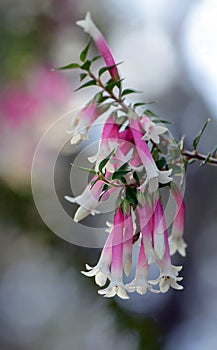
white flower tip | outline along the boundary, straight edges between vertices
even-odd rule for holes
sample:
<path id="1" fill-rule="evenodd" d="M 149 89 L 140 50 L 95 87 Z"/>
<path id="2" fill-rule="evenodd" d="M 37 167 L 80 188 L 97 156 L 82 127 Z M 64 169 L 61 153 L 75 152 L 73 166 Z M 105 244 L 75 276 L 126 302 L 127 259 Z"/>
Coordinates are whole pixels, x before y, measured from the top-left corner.
<path id="1" fill-rule="evenodd" d="M 90 163 L 95 163 L 97 159 L 97 155 L 95 155 L 87 158 Z"/>
<path id="2" fill-rule="evenodd" d="M 85 264 L 85 268 L 88 270 L 90 270 L 94 268 L 90 266 L 91 265 Z"/>
<path id="3" fill-rule="evenodd" d="M 93 21 L 92 20 L 90 12 L 87 12 L 86 16 L 84 20 L 80 20 L 76 21 L 76 24 L 82 28 L 85 32 L 90 34 L 93 27 L 95 27 L 95 25 Z"/>
<path id="4" fill-rule="evenodd" d="M 107 294 L 106 293 L 104 289 L 102 290 L 98 290 L 98 294 L 103 295 Z"/>
<path id="5" fill-rule="evenodd" d="M 175 268 L 178 272 L 182 270 L 183 266 L 174 266 Z"/>
<path id="6" fill-rule="evenodd" d="M 78 133 L 76 133 L 71 139 L 70 143 L 73 145 L 78 144 L 82 139 L 81 135 Z"/>
<path id="7" fill-rule="evenodd" d="M 170 170 L 160 171 L 159 172 L 159 182 L 163 184 L 165 184 L 172 181 L 174 179 L 171 177 L 172 169 L 168 169 Z"/>
<path id="8" fill-rule="evenodd" d="M 90 214 L 90 211 L 86 209 L 81 206 L 80 206 L 76 212 L 74 216 L 74 222 L 77 223 L 86 217 Z"/>
<path id="9" fill-rule="evenodd" d="M 66 196 L 68 195 L 64 196 L 64 198 L 68 201 L 72 203 L 76 203 L 76 199 L 74 197 Z"/>
<path id="10" fill-rule="evenodd" d="M 124 264 L 124 271 L 127 277 L 130 275 L 132 268 L 132 261 L 128 260 L 130 261 L 125 261 Z"/>

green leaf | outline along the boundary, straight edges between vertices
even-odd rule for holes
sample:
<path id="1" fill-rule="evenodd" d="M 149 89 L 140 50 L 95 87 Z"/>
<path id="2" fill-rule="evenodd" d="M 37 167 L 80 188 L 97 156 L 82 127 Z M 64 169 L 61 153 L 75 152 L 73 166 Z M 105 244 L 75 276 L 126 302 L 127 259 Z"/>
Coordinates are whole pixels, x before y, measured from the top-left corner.
<path id="1" fill-rule="evenodd" d="M 76 165 L 72 163 L 71 162 L 71 166 L 75 167 L 86 172 L 91 173 L 96 175 L 98 173 L 93 169 L 88 168 L 84 167 L 81 167 Z"/>
<path id="2" fill-rule="evenodd" d="M 91 62 L 94 62 L 102 57 L 103 56 L 99 55 L 94 57 L 91 59 Z"/>
<path id="3" fill-rule="evenodd" d="M 122 211 L 124 214 L 128 214 L 130 211 L 130 203 L 125 197 L 121 203 L 121 207 Z"/>
<path id="4" fill-rule="evenodd" d="M 207 126 L 211 119 L 209 118 L 204 125 L 198 134 L 193 141 L 193 149 L 196 150 L 197 150 L 197 147 L 204 132 Z"/>
<path id="5" fill-rule="evenodd" d="M 164 124 L 171 124 L 169 125 L 173 124 L 173 122 L 166 120 L 161 119 L 157 119 L 155 120 L 151 120 L 155 123 L 159 123 L 160 122 Z"/>
<path id="6" fill-rule="evenodd" d="M 217 157 L 217 147 L 211 152 L 211 156 L 215 158 Z"/>
<path id="7" fill-rule="evenodd" d="M 87 74 L 85 73 L 81 73 L 80 76 L 80 82 L 84 80 L 87 76 Z"/>
<path id="8" fill-rule="evenodd" d="M 115 81 L 111 79 L 111 81 L 110 79 L 106 86 L 106 90 L 109 92 L 112 92 L 113 89 L 116 85 L 120 90 L 121 85 L 121 82 L 125 79 L 122 79 Z"/>
<path id="9" fill-rule="evenodd" d="M 70 63 L 72 64 L 68 64 L 68 65 L 56 68 L 52 69 L 55 70 L 63 70 L 76 69 L 80 68 L 80 65 L 76 63 Z"/>
<path id="10" fill-rule="evenodd" d="M 96 85 L 96 81 L 95 80 L 91 80 L 89 81 L 76 89 L 75 92 L 87 87 Z"/>
<path id="11" fill-rule="evenodd" d="M 126 199 L 131 203 L 137 205 L 138 203 L 138 201 L 135 193 L 132 187 L 127 187 L 126 190 Z"/>
<path id="12" fill-rule="evenodd" d="M 136 91 L 132 89 L 126 89 L 122 92 L 122 96 L 123 96 L 134 93 L 139 93 L 139 91 Z"/>
<path id="13" fill-rule="evenodd" d="M 90 189 L 92 189 L 95 184 L 96 184 L 99 179 L 99 176 L 98 178 L 90 182 Z"/>
<path id="14" fill-rule="evenodd" d="M 210 154 L 209 152 L 206 158 L 201 164 L 201 166 L 202 166 L 209 162 L 211 156 L 211 152 Z"/>
<path id="15" fill-rule="evenodd" d="M 106 112 L 110 109 L 111 105 L 111 103 L 106 103 L 104 104 L 100 104 L 102 105 L 98 106 L 98 111 L 99 115 L 100 115 Z"/>
<path id="16" fill-rule="evenodd" d="M 156 161 L 156 164 L 159 170 L 163 169 L 167 164 L 166 159 L 164 157 L 160 158 L 160 159 Z"/>
<path id="17" fill-rule="evenodd" d="M 137 190 L 137 195 L 138 201 L 143 207 L 145 203 L 145 197 L 143 193 L 139 190 Z"/>
<path id="18" fill-rule="evenodd" d="M 101 161 L 99 165 L 99 172 L 103 173 L 102 172 L 103 169 L 110 159 L 112 154 L 113 154 L 114 150 L 115 149 L 113 149 L 106 158 Z"/>
<path id="19" fill-rule="evenodd" d="M 121 167 L 117 169 L 118 173 L 120 171 L 126 170 L 129 170 L 129 166 L 128 162 L 125 162 Z"/>
<path id="20" fill-rule="evenodd" d="M 136 103 L 133 105 L 133 109 L 134 108 L 148 104 L 144 102 L 138 102 L 140 103 Z"/>
<path id="21" fill-rule="evenodd" d="M 89 71 L 91 65 L 91 61 L 88 60 L 85 62 L 84 63 L 80 68 L 84 70 Z"/>
<path id="22" fill-rule="evenodd" d="M 109 185 L 108 184 L 104 184 L 103 189 L 102 187 L 102 191 L 98 199 L 98 201 L 100 201 L 105 193 L 108 191 L 109 187 Z"/>
<path id="23" fill-rule="evenodd" d="M 121 170 L 123 171 L 118 171 L 114 172 L 112 176 L 112 180 L 119 179 L 117 180 L 121 180 L 123 176 L 124 176 L 130 172 L 132 171 L 130 170 Z M 124 180 L 125 182 L 127 181 L 125 180 Z"/>
<path id="24" fill-rule="evenodd" d="M 136 171 L 133 172 L 133 178 L 137 181 L 135 182 L 139 185 L 140 184 L 140 180 L 138 175 Z"/>
<path id="25" fill-rule="evenodd" d="M 123 184 L 127 184 L 127 181 L 123 175 L 120 179 L 121 180 Z"/>
<path id="26" fill-rule="evenodd" d="M 105 66 L 107 67 L 102 67 L 99 71 L 98 75 L 100 78 L 102 74 L 109 70 L 109 67 Z"/>
<path id="27" fill-rule="evenodd" d="M 106 72 L 115 67 L 116 67 L 122 63 L 122 62 L 109 66 L 105 66 L 103 67 L 99 70 L 98 75 L 100 77 Z"/>
<path id="28" fill-rule="evenodd" d="M 113 173 L 112 178 L 112 180 L 116 179 L 120 180 L 124 183 L 126 184 L 127 183 L 125 178 L 123 177 L 127 174 L 133 170 L 131 169 L 129 169 L 129 165 L 127 161 L 126 163 L 125 163 Z"/>
<path id="29" fill-rule="evenodd" d="M 85 62 L 89 49 L 91 42 L 91 38 L 88 43 L 81 53 L 80 56 L 80 60 L 83 62 Z"/>
<path id="30" fill-rule="evenodd" d="M 156 116 L 150 109 L 146 109 L 144 112 L 145 115 L 150 116 Z"/>

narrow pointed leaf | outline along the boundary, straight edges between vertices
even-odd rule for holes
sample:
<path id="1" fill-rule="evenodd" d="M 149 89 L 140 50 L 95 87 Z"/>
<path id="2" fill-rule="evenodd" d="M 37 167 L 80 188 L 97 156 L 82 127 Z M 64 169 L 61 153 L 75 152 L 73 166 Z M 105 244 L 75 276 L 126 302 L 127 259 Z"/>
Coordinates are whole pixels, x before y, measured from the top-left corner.
<path id="1" fill-rule="evenodd" d="M 102 191 L 98 199 L 98 201 L 100 201 L 105 193 L 107 192 L 109 188 L 108 184 L 105 184 L 102 189 Z"/>
<path id="2" fill-rule="evenodd" d="M 85 62 L 89 49 L 91 42 L 91 38 L 88 43 L 81 53 L 80 56 L 80 60 L 83 62 Z"/>
<path id="3" fill-rule="evenodd" d="M 127 187 L 126 190 L 126 199 L 131 203 L 137 205 L 138 203 L 138 201 L 136 195 L 134 191 L 131 187 Z"/>
<path id="4" fill-rule="evenodd" d="M 136 171 L 133 172 L 133 177 L 136 181 L 139 186 L 140 183 L 139 177 Z"/>
<path id="5" fill-rule="evenodd" d="M 217 147 L 211 152 L 211 156 L 215 158 L 217 157 Z"/>
<path id="6" fill-rule="evenodd" d="M 70 64 L 60 67 L 55 68 L 52 70 L 65 70 L 76 69 L 80 68 L 80 65 L 76 63 L 70 63 Z"/>
<path id="7" fill-rule="evenodd" d="M 132 171 L 130 170 L 121 170 L 123 171 L 118 171 L 114 172 L 112 176 L 112 180 L 117 179 L 121 180 L 123 183 L 122 178 L 122 177 L 129 173 L 130 172 Z"/>
<path id="8" fill-rule="evenodd" d="M 125 198 L 121 203 L 122 212 L 125 214 L 128 214 L 130 211 L 130 202 Z"/>
<path id="9" fill-rule="evenodd" d="M 164 157 L 160 158 L 160 159 L 156 161 L 156 164 L 159 170 L 163 169 L 167 164 L 166 159 Z"/>
<path id="10" fill-rule="evenodd" d="M 201 166 L 202 166 L 209 162 L 211 155 L 211 153 L 209 153 L 206 158 L 201 164 Z"/>
<path id="11" fill-rule="evenodd" d="M 96 85 L 96 81 L 95 80 L 91 80 L 89 81 L 76 89 L 75 92 L 87 87 Z"/>
<path id="12" fill-rule="evenodd" d="M 103 56 L 99 55 L 94 57 L 91 59 L 91 62 L 95 62 L 96 61 L 102 57 Z"/>
<path id="13" fill-rule="evenodd" d="M 87 60 L 88 61 L 85 61 L 83 65 L 82 64 L 80 68 L 84 70 L 89 71 L 91 65 L 91 61 Z"/>
<path id="14" fill-rule="evenodd" d="M 206 122 L 203 127 L 193 141 L 193 149 L 196 150 L 197 150 L 197 147 L 204 132 L 207 126 L 211 119 L 209 118 Z"/>
<path id="15" fill-rule="evenodd" d="M 123 96 L 134 93 L 139 93 L 141 92 L 131 89 L 126 89 L 122 92 L 122 96 Z"/>
<path id="16" fill-rule="evenodd" d="M 86 172 L 91 173 L 96 175 L 97 173 L 94 169 L 83 167 L 78 166 L 72 163 L 71 162 L 71 166 L 75 167 Z"/>
<path id="17" fill-rule="evenodd" d="M 98 178 L 93 180 L 93 181 L 90 182 L 90 189 L 92 189 L 95 184 L 96 184 L 99 179 L 99 176 Z"/>
<path id="18" fill-rule="evenodd" d="M 99 172 L 103 173 L 102 172 L 103 169 L 110 159 L 112 154 L 113 154 L 114 150 L 112 150 L 107 157 L 100 162 L 99 167 Z"/>
<path id="19" fill-rule="evenodd" d="M 87 76 L 87 74 L 85 73 L 81 73 L 80 76 L 80 81 L 83 81 Z"/>

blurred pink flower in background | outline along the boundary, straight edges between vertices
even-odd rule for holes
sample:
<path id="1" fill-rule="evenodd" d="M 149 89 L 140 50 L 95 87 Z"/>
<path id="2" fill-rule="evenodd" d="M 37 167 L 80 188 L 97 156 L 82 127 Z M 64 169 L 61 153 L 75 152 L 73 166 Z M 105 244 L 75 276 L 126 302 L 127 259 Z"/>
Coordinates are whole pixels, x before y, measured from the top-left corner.
<path id="1" fill-rule="evenodd" d="M 0 125 L 1 129 L 0 150 L 0 176 L 6 179 L 12 185 L 26 185 L 30 180 L 31 163 L 35 148 L 42 135 L 51 124 L 65 112 L 71 97 L 71 89 L 68 82 L 60 73 L 53 71 L 47 66 L 43 65 L 38 65 L 25 72 L 24 81 L 8 83 L 0 97 Z"/>

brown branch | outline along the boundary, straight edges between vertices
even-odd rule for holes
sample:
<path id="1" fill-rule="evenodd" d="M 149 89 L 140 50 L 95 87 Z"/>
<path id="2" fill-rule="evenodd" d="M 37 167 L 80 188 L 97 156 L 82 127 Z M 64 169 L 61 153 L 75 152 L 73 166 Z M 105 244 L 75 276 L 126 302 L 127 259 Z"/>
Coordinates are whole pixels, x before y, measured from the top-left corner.
<path id="1" fill-rule="evenodd" d="M 201 154 L 196 151 L 189 151 L 184 149 L 182 150 L 181 151 L 182 155 L 188 160 L 198 160 L 204 162 L 206 161 L 207 164 L 213 165 L 217 166 L 217 158 L 211 157 L 211 156 L 209 157 L 206 155 Z"/>

